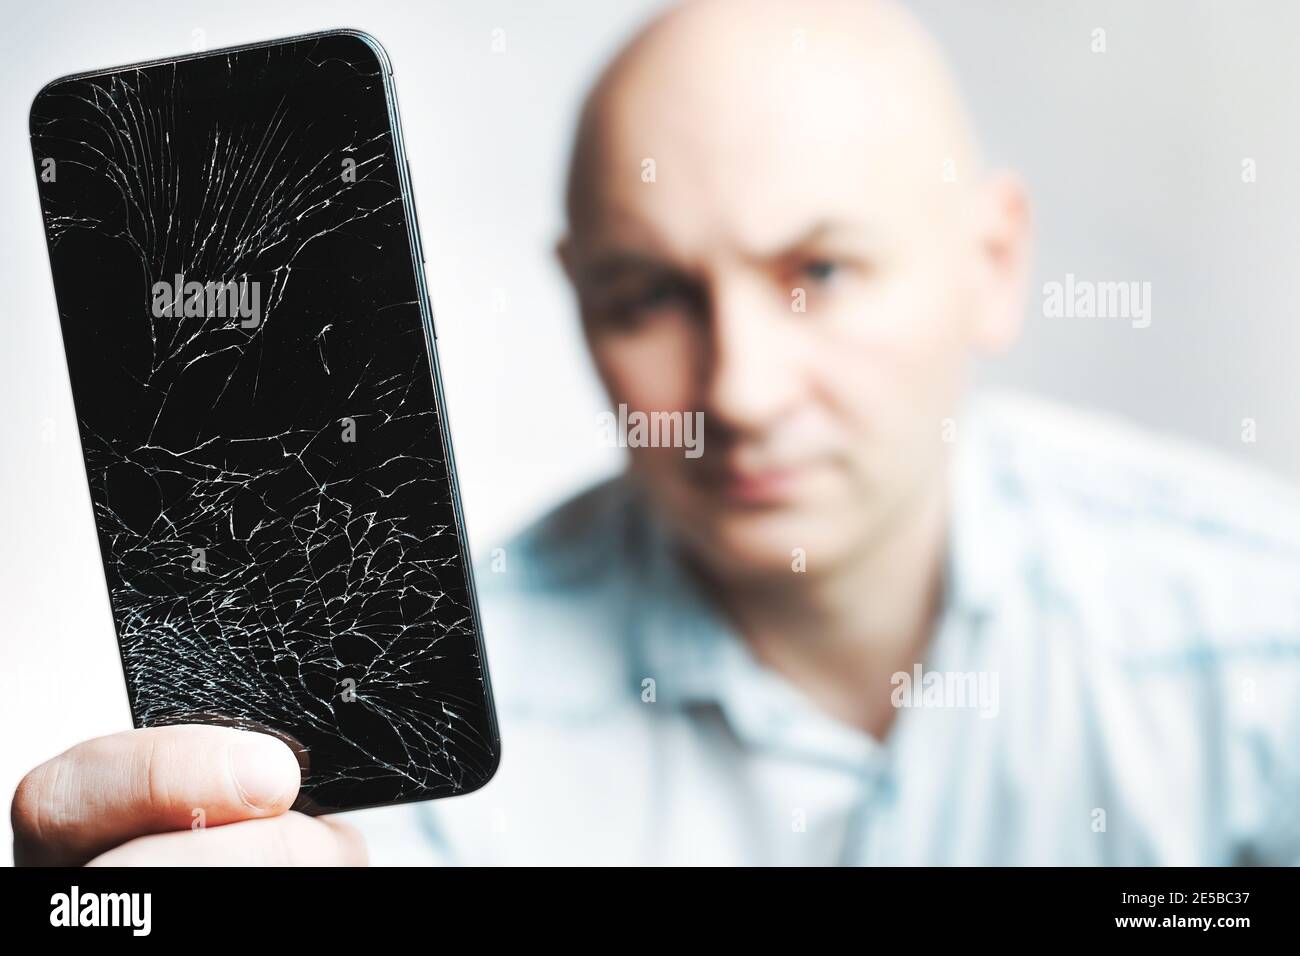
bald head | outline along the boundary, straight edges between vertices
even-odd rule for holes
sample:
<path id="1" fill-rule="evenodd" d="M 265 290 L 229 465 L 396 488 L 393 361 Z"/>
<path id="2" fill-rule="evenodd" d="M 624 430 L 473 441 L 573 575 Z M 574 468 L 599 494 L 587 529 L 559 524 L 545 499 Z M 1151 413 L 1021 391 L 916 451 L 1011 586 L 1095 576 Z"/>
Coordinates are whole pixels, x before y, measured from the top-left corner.
<path id="1" fill-rule="evenodd" d="M 718 177 L 732 179 L 737 170 L 781 163 L 802 165 L 806 182 L 819 174 L 817 155 L 852 161 L 863 177 L 893 177 L 933 186 L 941 166 L 967 179 L 976 172 L 977 148 L 961 99 L 940 49 L 909 13 L 890 0 L 698 0 L 675 5 L 639 32 L 604 70 L 585 103 L 572 154 L 567 200 L 571 226 L 582 226 L 606 196 L 601 189 L 601 176 L 615 170 L 641 177 L 646 160 L 653 160 L 654 176 L 690 177 L 701 190 L 711 190 Z"/>

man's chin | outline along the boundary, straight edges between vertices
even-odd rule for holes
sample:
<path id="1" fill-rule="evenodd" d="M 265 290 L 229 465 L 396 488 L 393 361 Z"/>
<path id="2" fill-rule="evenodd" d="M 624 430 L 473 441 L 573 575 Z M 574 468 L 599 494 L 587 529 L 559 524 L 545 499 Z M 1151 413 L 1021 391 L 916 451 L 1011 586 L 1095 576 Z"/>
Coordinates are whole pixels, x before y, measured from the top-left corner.
<path id="1" fill-rule="evenodd" d="M 749 513 L 715 513 L 690 522 L 684 522 L 681 530 L 698 556 L 719 577 L 732 579 L 781 577 L 823 570 L 843 560 L 843 527 L 827 526 L 794 509 L 774 509 Z"/>

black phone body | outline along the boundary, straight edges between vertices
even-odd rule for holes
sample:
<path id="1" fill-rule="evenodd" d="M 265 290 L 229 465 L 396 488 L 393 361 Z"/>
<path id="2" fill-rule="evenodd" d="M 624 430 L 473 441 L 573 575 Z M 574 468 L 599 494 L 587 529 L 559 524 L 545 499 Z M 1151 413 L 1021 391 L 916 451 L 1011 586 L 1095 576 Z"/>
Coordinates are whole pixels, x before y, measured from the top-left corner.
<path id="1" fill-rule="evenodd" d="M 438 366 L 435 333 L 390 64 L 378 41 L 359 31 L 339 30 L 69 76 L 44 86 L 31 107 L 31 137 L 55 291 L 94 516 L 134 724 L 140 727 L 199 722 L 275 733 L 295 749 L 305 772 L 297 809 L 319 813 L 455 795 L 482 787 L 499 765 L 500 744 Z"/>

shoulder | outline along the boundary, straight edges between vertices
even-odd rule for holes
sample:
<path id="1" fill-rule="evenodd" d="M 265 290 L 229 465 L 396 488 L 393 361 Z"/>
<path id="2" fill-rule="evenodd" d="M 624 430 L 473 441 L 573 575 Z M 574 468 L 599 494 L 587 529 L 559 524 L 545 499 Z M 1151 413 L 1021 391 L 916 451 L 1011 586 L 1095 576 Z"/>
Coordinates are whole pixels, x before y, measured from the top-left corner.
<path id="1" fill-rule="evenodd" d="M 1294 532 L 1300 514 L 1297 487 L 1249 461 L 1250 444 L 1242 443 L 1242 454 L 1230 456 L 1182 439 L 1158 433 L 1115 415 L 1064 406 L 1050 401 L 1005 393 L 994 393 L 975 402 L 971 419 L 980 440 L 1001 454 L 1002 462 L 1038 491 L 1055 490 L 1061 502 L 1103 513 L 1166 519 L 1178 525 L 1209 518 L 1240 531 L 1257 530 L 1266 536 Z M 1294 524 L 1284 529 L 1261 513 L 1268 507 L 1278 508 Z"/>
<path id="2" fill-rule="evenodd" d="M 624 479 L 614 477 L 567 500 L 483 556 L 476 564 L 475 574 L 491 677 L 501 709 L 526 709 L 530 712 L 595 714 L 626 697 L 622 684 L 627 667 L 625 643 L 619 638 L 625 625 L 626 593 L 639 540 L 640 508 Z"/>
<path id="3" fill-rule="evenodd" d="M 1005 517 L 1001 527 L 1024 542 L 1031 582 L 1026 586 L 1041 613 L 1020 648 L 1027 655 L 1052 650 L 1068 658 L 1079 680 L 1088 683 L 1089 731 L 1110 742 L 1111 778 L 1130 788 L 1126 797 L 1136 806 L 1165 791 L 1143 782 L 1141 767 L 1158 767 L 1165 779 L 1178 780 L 1188 806 L 1213 798 L 1222 800 L 1216 824 L 1225 835 L 1224 859 L 1289 862 L 1300 859 L 1300 839 L 1292 824 L 1300 783 L 1300 517 L 1295 488 L 1248 462 L 1250 445 L 1235 459 L 1110 418 L 1032 401 L 997 399 L 973 415 L 971 460 L 990 482 L 980 499 Z M 1154 818 L 1168 809 L 1151 805 Z"/>
<path id="4" fill-rule="evenodd" d="M 1003 395 L 981 401 L 972 417 L 976 454 L 1000 506 L 1016 513 L 1026 535 L 1038 549 L 1049 580 L 1065 595 L 1104 603 L 1132 621 L 1130 641 L 1141 639 L 1143 653 L 1182 652 L 1189 636 L 1210 650 L 1263 650 L 1269 643 L 1300 651 L 1300 499 L 1294 486 L 1248 462 L 1248 444 L 1238 460 L 1112 417 L 1069 409 L 1047 402 Z"/>
<path id="5" fill-rule="evenodd" d="M 639 520 L 639 506 L 625 478 L 617 476 L 586 489 L 558 505 L 492 550 L 486 559 L 479 562 L 477 569 L 489 588 L 550 594 L 569 589 L 582 590 L 596 584 L 611 567 L 610 562 L 626 548 Z"/>

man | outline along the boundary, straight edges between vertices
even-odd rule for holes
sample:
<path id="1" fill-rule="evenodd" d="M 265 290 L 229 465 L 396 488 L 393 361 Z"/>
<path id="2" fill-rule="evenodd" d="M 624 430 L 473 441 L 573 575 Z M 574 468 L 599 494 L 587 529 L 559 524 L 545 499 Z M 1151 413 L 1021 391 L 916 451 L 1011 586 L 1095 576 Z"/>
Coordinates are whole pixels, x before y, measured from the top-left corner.
<path id="1" fill-rule="evenodd" d="M 614 406 L 705 417 L 703 454 L 672 447 L 634 447 L 627 475 L 576 498 L 510 544 L 479 577 L 506 755 L 498 778 L 472 798 L 358 813 L 377 862 L 1220 864 L 1300 859 L 1300 511 L 1282 486 L 1126 427 L 1024 401 L 962 402 L 965 365 L 1014 341 L 1025 305 L 1030 235 L 1026 196 L 1015 177 L 984 170 L 951 78 L 931 40 L 898 8 L 878 2 L 714 2 L 677 7 L 646 28 L 609 66 L 588 99 L 575 143 L 562 260 L 577 293 L 588 344 Z M 355 829 L 288 813 L 298 774 L 290 753 L 271 739 L 208 727 L 134 731 L 81 745 L 29 774 L 14 800 L 19 862 L 358 862 L 366 852 Z M 208 832 L 188 832 L 193 806 L 206 808 Z"/>

